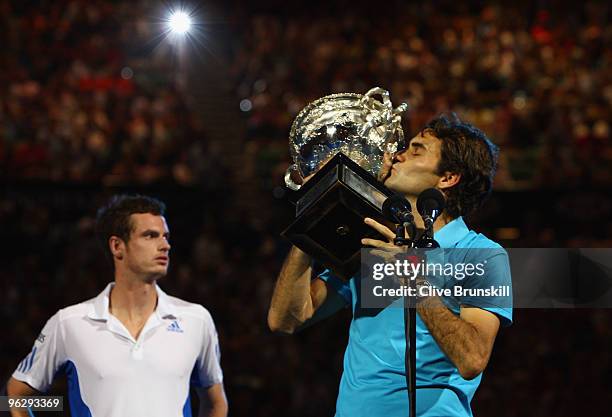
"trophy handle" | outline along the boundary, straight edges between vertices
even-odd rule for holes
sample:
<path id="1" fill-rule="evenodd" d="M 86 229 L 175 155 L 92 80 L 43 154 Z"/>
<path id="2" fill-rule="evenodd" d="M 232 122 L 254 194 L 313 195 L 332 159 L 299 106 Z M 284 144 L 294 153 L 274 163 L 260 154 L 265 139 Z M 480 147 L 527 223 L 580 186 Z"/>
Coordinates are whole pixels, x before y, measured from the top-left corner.
<path id="1" fill-rule="evenodd" d="M 286 170 L 284 178 L 286 186 L 290 189 L 294 191 L 296 191 L 300 189 L 301 188 L 301 184 L 299 184 L 294 181 L 294 177 L 297 176 L 301 177 L 298 167 L 296 164 L 291 164 L 287 170 Z"/>
<path id="2" fill-rule="evenodd" d="M 408 111 L 408 103 L 402 103 L 394 109 L 390 97 L 390 92 L 379 87 L 374 87 L 364 94 L 360 101 L 362 107 L 374 115 L 367 124 L 362 127 L 360 134 L 367 137 L 371 129 L 383 125 L 385 126 L 384 135 L 382 138 L 384 145 L 385 151 L 388 151 L 388 144 L 393 135 L 399 128 L 401 135 L 403 139 L 403 132 L 401 132 L 401 113 Z M 376 108 L 373 103 L 376 99 L 372 97 L 379 94 L 382 98 L 383 109 Z"/>
<path id="3" fill-rule="evenodd" d="M 390 95 L 389 91 L 385 90 L 380 87 L 374 87 L 364 94 L 361 100 L 361 105 L 366 106 L 373 109 L 371 105 L 371 101 L 374 95 L 381 95 L 383 104 L 387 109 L 393 110 L 392 104 L 390 99 Z"/>

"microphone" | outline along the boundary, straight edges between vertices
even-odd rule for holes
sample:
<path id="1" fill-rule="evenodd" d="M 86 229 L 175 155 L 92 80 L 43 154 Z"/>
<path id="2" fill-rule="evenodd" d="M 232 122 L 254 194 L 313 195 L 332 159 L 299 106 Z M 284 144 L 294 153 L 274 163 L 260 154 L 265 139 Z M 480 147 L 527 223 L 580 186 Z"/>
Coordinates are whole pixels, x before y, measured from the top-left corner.
<path id="1" fill-rule="evenodd" d="M 411 205 L 402 195 L 395 194 L 385 200 L 382 206 L 382 214 L 389 220 L 406 226 L 414 222 Z"/>
<path id="2" fill-rule="evenodd" d="M 445 198 L 442 192 L 435 188 L 430 188 L 423 191 L 419 196 L 417 200 L 417 209 L 424 222 L 425 229 L 427 230 L 432 228 L 434 223 L 437 218 L 445 208 Z"/>

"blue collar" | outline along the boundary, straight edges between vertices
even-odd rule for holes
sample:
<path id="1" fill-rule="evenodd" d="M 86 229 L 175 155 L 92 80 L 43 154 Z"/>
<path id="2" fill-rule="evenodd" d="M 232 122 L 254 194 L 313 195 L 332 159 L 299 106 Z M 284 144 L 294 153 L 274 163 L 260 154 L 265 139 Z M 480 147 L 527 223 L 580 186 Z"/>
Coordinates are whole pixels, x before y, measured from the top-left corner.
<path id="1" fill-rule="evenodd" d="M 461 216 L 460 216 L 445 225 L 440 229 L 434 233 L 434 239 L 439 243 L 441 248 L 450 248 L 454 247 L 464 238 L 465 238 L 470 231 Z"/>

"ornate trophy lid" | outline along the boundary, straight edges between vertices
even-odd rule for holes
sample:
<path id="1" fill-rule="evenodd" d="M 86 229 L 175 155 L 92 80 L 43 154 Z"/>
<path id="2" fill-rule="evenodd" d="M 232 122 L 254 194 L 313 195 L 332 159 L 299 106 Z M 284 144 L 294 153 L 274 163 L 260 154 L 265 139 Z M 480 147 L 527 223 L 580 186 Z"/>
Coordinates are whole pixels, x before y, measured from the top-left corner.
<path id="1" fill-rule="evenodd" d="M 333 94 L 317 99 L 302 109 L 293 122 L 290 133 L 290 152 L 294 162 L 285 173 L 285 184 L 291 189 L 296 190 L 300 188 L 304 178 L 315 172 L 337 153 L 342 152 L 367 171 L 376 176 L 382 165 L 382 159 L 385 152 L 394 153 L 404 147 L 404 138 L 401 126 L 401 113 L 408 109 L 406 102 L 394 109 L 389 97 L 389 92 L 376 86 L 365 94 L 347 93 Z M 382 101 L 373 97 L 380 94 Z"/>

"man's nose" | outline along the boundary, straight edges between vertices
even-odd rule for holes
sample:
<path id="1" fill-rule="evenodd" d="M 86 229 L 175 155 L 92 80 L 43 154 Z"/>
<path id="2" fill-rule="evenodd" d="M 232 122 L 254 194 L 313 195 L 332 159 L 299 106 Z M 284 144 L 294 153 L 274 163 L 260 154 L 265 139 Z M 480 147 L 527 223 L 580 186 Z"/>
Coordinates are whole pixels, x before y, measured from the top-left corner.
<path id="1" fill-rule="evenodd" d="M 161 250 L 165 252 L 169 252 L 169 251 L 171 247 L 170 243 L 166 240 L 164 239 L 163 243 L 162 244 Z"/>

